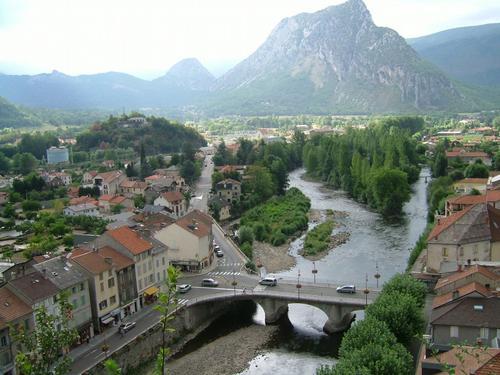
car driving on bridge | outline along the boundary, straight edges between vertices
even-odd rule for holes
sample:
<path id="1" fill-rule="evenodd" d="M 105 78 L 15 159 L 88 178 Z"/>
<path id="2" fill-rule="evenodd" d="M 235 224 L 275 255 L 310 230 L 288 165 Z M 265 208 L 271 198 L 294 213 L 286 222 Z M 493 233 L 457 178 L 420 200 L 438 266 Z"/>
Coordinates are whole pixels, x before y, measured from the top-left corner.
<path id="1" fill-rule="evenodd" d="M 259 281 L 259 284 L 269 286 L 276 286 L 277 284 L 277 279 L 274 277 L 265 277 Z"/>
<path id="2" fill-rule="evenodd" d="M 203 279 L 201 283 L 201 286 L 208 287 L 216 287 L 218 286 L 218 282 L 216 280 L 209 278 L 207 279 Z"/>
<path id="3" fill-rule="evenodd" d="M 344 285 L 336 288 L 336 291 L 339 293 L 348 293 L 352 294 L 356 293 L 356 289 L 355 285 Z"/>

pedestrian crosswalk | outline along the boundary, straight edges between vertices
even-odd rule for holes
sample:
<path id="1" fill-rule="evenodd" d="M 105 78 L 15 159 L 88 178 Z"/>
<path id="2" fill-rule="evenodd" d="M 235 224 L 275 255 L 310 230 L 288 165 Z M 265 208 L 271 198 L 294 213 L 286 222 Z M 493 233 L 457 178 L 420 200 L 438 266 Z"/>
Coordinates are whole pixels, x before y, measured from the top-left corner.
<path id="1" fill-rule="evenodd" d="M 232 267 L 240 269 L 244 264 L 240 262 L 235 262 L 237 263 L 229 262 L 227 264 L 225 259 L 220 261 L 219 260 L 219 265 L 226 267 Z"/>
<path id="2" fill-rule="evenodd" d="M 237 271 L 211 271 L 213 272 L 209 272 L 208 275 L 213 276 L 236 276 L 241 274 L 241 272 Z"/>
<path id="3" fill-rule="evenodd" d="M 187 304 L 188 300 L 189 299 L 179 299 L 177 303 L 178 303 L 179 307 L 180 306 Z"/>

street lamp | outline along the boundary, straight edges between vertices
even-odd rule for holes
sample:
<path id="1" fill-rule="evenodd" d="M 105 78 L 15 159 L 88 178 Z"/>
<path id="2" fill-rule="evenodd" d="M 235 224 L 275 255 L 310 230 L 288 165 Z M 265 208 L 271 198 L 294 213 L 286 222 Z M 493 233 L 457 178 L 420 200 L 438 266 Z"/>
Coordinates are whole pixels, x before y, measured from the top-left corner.
<path id="1" fill-rule="evenodd" d="M 381 276 L 378 269 L 378 261 L 376 264 L 376 272 L 374 276 L 376 280 L 376 287 L 378 290 L 379 284 L 379 280 Z"/>
<path id="2" fill-rule="evenodd" d="M 298 295 L 298 299 L 300 299 L 300 290 L 302 286 L 300 283 L 300 269 L 298 272 L 298 277 L 296 286 Z"/>
<path id="3" fill-rule="evenodd" d="M 313 260 L 313 268 L 312 272 L 314 281 L 315 284 L 316 282 L 316 275 L 318 272 L 318 271 L 315 266 L 315 262 Z"/>
<path id="4" fill-rule="evenodd" d="M 367 285 L 368 281 L 368 276 L 366 272 L 365 277 L 365 290 L 364 288 L 363 292 L 365 295 L 365 306 L 367 306 L 367 300 L 369 292 L 370 292 Z"/>

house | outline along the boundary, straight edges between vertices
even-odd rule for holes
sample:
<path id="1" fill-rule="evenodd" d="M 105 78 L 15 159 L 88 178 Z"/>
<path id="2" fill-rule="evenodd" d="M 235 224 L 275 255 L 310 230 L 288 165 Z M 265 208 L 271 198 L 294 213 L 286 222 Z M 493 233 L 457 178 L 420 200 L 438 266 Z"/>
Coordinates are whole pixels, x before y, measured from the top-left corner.
<path id="1" fill-rule="evenodd" d="M 87 195 L 86 196 L 82 196 L 70 199 L 69 204 L 71 206 L 76 205 L 87 204 L 91 204 L 95 206 L 99 205 L 98 204 L 97 200 Z"/>
<path id="2" fill-rule="evenodd" d="M 135 263 L 135 273 L 138 296 L 134 302 L 138 311 L 143 308 L 147 298 L 151 297 L 151 293 L 158 291 L 157 287 L 157 283 L 155 279 L 155 264 L 152 253 L 154 247 L 153 243 L 144 239 L 135 231 L 125 226 L 105 232 L 98 240 L 100 246 L 109 246 L 115 249 L 124 255 L 132 259 Z M 164 252 L 162 257 L 167 257 Z M 162 262 L 166 264 L 166 259 Z"/>
<path id="3" fill-rule="evenodd" d="M 446 156 L 449 162 L 454 159 L 458 159 L 467 164 L 475 163 L 474 162 L 479 159 L 487 166 L 491 166 L 492 161 L 488 154 L 484 152 L 480 151 L 466 151 L 462 149 L 454 149 L 451 151 L 447 151 Z"/>
<path id="4" fill-rule="evenodd" d="M 455 193 L 462 194 L 470 194 L 474 190 L 484 193 L 487 189 L 488 178 L 466 178 L 453 183 L 453 188 Z"/>
<path id="5" fill-rule="evenodd" d="M 77 330 L 80 338 L 92 338 L 94 333 L 89 286 L 87 276 L 77 269 L 63 256 L 58 256 L 34 265 L 33 267 L 42 275 L 56 286 L 59 291 L 66 294 L 68 298 L 68 302 L 73 305 L 72 316 L 68 326 Z"/>
<path id="6" fill-rule="evenodd" d="M 241 182 L 231 179 L 226 179 L 217 183 L 215 187 L 215 195 L 221 199 L 229 203 L 239 202 L 241 195 Z"/>
<path id="7" fill-rule="evenodd" d="M 0 205 L 3 205 L 8 202 L 8 198 L 9 196 L 8 192 L 0 192 Z"/>
<path id="8" fill-rule="evenodd" d="M 179 267 L 185 271 L 199 271 L 209 266 L 213 260 L 213 238 L 212 227 L 213 219 L 207 215 L 198 210 L 193 210 L 173 223 L 161 229 L 154 234 L 154 238 L 168 247 L 170 264 Z"/>
<path id="9" fill-rule="evenodd" d="M 120 304 L 118 290 L 118 281 L 116 269 L 112 258 L 106 257 L 96 251 L 85 249 L 74 249 L 70 256 L 70 262 L 87 276 L 89 288 L 89 295 L 90 295 L 94 329 L 98 332 L 101 332 L 113 323 L 118 322 L 120 313 Z"/>
<path id="10" fill-rule="evenodd" d="M 138 296 L 136 279 L 135 264 L 133 260 L 114 249 L 108 246 L 105 246 L 97 250 L 98 254 L 105 258 L 111 258 L 117 275 L 118 285 L 118 290 L 120 305 L 120 319 L 133 314 L 139 310 L 134 306 Z"/>
<path id="11" fill-rule="evenodd" d="M 477 297 L 467 297 L 441 306 L 432 310 L 430 321 L 431 328 L 432 342 L 438 348 L 450 349 L 453 344 L 463 343 L 476 344 L 484 344 L 489 346 L 491 340 L 497 338 L 500 333 L 500 297 L 481 298 Z"/>
<path id="12" fill-rule="evenodd" d="M 96 174 L 93 178 L 93 185 L 98 186 L 100 191 L 101 195 L 106 194 L 118 194 L 120 191 L 120 184 L 126 179 L 126 175 L 120 170 L 105 172 Z"/>
<path id="13" fill-rule="evenodd" d="M 105 160 L 100 164 L 103 166 L 110 169 L 115 167 L 115 162 L 112 160 Z"/>
<path id="14" fill-rule="evenodd" d="M 75 186 L 70 186 L 69 188 L 68 186 L 67 195 L 69 199 L 70 197 L 70 199 L 79 197 L 79 187 Z"/>
<path id="15" fill-rule="evenodd" d="M 45 172 L 41 174 L 42 179 L 43 178 L 47 185 L 54 187 L 67 186 L 71 185 L 72 181 L 71 175 L 67 173 L 63 172 L 53 172 L 47 173 Z"/>
<path id="16" fill-rule="evenodd" d="M 147 182 L 142 181 L 132 180 L 125 179 L 125 180 L 120 183 L 120 193 L 126 197 L 129 198 L 133 199 L 136 195 L 144 196 L 145 191 L 148 186 Z"/>
<path id="17" fill-rule="evenodd" d="M 472 282 L 463 286 L 454 288 L 452 291 L 434 297 L 433 301 L 432 308 L 437 308 L 449 303 L 457 300 L 462 298 L 473 297 L 482 297 L 486 298 L 492 295 L 491 291 L 483 285 L 476 282 Z"/>
<path id="18" fill-rule="evenodd" d="M 49 281 L 45 275 L 37 271 L 36 271 L 24 276 L 10 280 L 7 284 L 8 289 L 32 308 L 33 311 L 40 307 L 44 306 L 49 314 L 56 315 L 59 313 L 58 298 L 60 291 L 53 283 Z"/>
<path id="19" fill-rule="evenodd" d="M 438 281 L 434 289 L 437 295 L 441 295 L 452 292 L 457 289 L 471 284 L 476 284 L 484 286 L 488 290 L 495 290 L 496 288 L 500 288 L 500 276 L 483 266 L 475 265 L 471 265 L 463 268 L 459 271 L 447 276 L 441 277 Z"/>
<path id="20" fill-rule="evenodd" d="M 134 202 L 130 199 L 120 195 L 110 195 L 106 194 L 99 197 L 98 205 L 100 210 L 105 213 L 111 213 L 114 207 L 119 206 L 125 209 L 130 210 L 134 208 Z"/>
<path id="21" fill-rule="evenodd" d="M 467 207 L 482 203 L 487 203 L 491 205 L 496 208 L 500 208 L 500 190 L 487 190 L 486 194 L 478 195 L 463 195 L 451 198 L 446 201 L 445 208 L 445 216 L 449 216 L 454 213 L 462 210 Z"/>
<path id="22" fill-rule="evenodd" d="M 453 368 L 455 374 L 466 374 L 485 375 L 500 374 L 500 349 L 496 348 L 485 348 L 470 346 L 464 346 L 462 347 L 456 347 L 452 348 L 448 351 L 433 355 L 431 354 L 422 359 L 421 366 L 421 372 L 417 373 L 424 375 L 445 374 L 449 373 L 449 367 Z"/>
<path id="23" fill-rule="evenodd" d="M 98 208 L 93 204 L 87 203 L 83 203 L 85 204 L 74 205 L 64 208 L 63 213 L 64 215 L 69 216 L 90 216 L 95 217 L 100 216 Z"/>
<path id="24" fill-rule="evenodd" d="M 0 287 L 0 373 L 7 375 L 15 375 L 15 357 L 17 353 L 17 347 L 14 342 L 11 332 L 11 327 L 21 326 L 28 332 L 32 329 L 34 325 L 32 308 L 5 286 Z"/>
<path id="25" fill-rule="evenodd" d="M 94 178 L 98 173 L 98 172 L 94 170 L 94 171 L 85 171 L 82 177 L 82 185 L 85 187 L 92 187 L 94 184 Z"/>
<path id="26" fill-rule="evenodd" d="M 218 213 L 219 219 L 217 220 L 222 221 L 230 219 L 231 215 L 230 209 L 231 207 L 231 203 L 216 196 L 212 198 L 211 199 L 209 205 L 211 209 L 215 206 L 219 208 L 219 215 Z M 212 217 L 214 213 L 212 211 Z"/>
<path id="27" fill-rule="evenodd" d="M 153 172 L 156 174 L 158 174 L 163 175 L 167 177 L 175 177 L 173 178 L 181 177 L 180 174 L 180 169 L 178 166 L 174 165 L 171 166 L 165 169 L 158 169 Z"/>
<path id="28" fill-rule="evenodd" d="M 454 269 L 474 261 L 490 261 L 500 258 L 500 210 L 486 204 L 478 204 L 466 208 L 447 217 L 438 219 L 435 226 L 427 238 L 426 267 L 427 272 L 441 272 L 444 263 L 450 263 Z"/>
<path id="29" fill-rule="evenodd" d="M 162 193 L 159 197 L 154 200 L 154 206 L 160 206 L 165 207 L 171 211 L 176 218 L 180 217 L 185 214 L 187 209 L 185 200 L 183 194 L 177 191 L 167 191 L 169 192 Z"/>

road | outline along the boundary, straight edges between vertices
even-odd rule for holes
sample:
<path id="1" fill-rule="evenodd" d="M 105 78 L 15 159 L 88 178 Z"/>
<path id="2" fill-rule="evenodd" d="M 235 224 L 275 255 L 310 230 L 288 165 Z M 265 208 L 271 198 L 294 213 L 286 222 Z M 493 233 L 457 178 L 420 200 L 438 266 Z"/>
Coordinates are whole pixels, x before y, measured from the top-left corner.
<path id="1" fill-rule="evenodd" d="M 204 163 L 199 180 L 198 180 L 195 191 L 195 197 L 192 198 L 190 202 L 190 209 L 197 209 L 203 212 L 208 212 L 208 199 L 209 193 L 211 189 L 211 177 L 214 170 L 214 166 L 212 160 L 212 155 L 207 155 L 204 161 Z"/>

